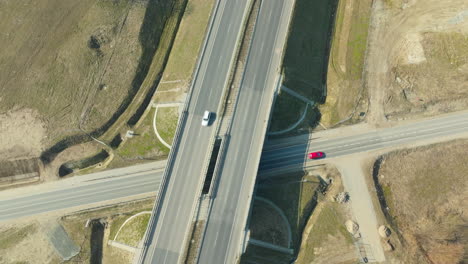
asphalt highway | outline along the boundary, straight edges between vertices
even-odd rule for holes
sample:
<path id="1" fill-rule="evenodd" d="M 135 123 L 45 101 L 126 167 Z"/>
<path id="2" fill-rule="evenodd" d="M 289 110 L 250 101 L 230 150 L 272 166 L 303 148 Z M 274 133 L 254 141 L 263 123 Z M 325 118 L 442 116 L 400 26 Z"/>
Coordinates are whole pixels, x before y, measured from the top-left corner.
<path id="1" fill-rule="evenodd" d="M 347 155 L 354 155 L 361 152 L 365 152 L 392 146 L 400 145 L 437 137 L 448 136 L 468 131 L 468 113 L 465 112 L 436 118 L 390 128 L 380 129 L 371 132 L 350 136 L 331 138 L 323 140 L 319 139 L 306 142 L 292 146 L 276 148 L 269 148 L 268 151 L 263 152 L 260 165 L 260 172 L 274 171 L 275 169 L 282 168 L 289 166 L 307 166 L 305 156 L 305 152 L 323 151 L 326 155 L 326 158 L 330 158 Z"/>
<path id="2" fill-rule="evenodd" d="M 214 193 L 214 198 L 205 229 L 205 233 L 201 246 L 198 263 L 236 263 L 236 259 L 241 255 L 247 219 L 256 178 L 260 157 L 267 128 L 274 92 L 278 86 L 279 76 L 279 67 L 281 63 L 281 53 L 286 37 L 290 17 L 293 7 L 293 1 L 287 0 L 264 0 L 261 4 L 242 82 L 238 99 L 229 133 L 230 137 L 219 176 L 217 182 L 218 186 Z"/>
<path id="3" fill-rule="evenodd" d="M 192 93 L 188 106 L 186 121 L 181 123 L 182 132 L 178 144 L 178 149 L 172 149 L 175 155 L 172 161 L 168 161 L 168 179 L 161 189 L 161 197 L 160 202 L 153 213 L 155 221 L 153 225 L 148 227 L 147 237 L 149 238 L 147 247 L 143 251 L 143 263 L 167 264 L 172 263 L 179 263 L 184 256 L 186 242 L 190 228 L 192 224 L 194 211 L 201 192 L 204 179 L 212 148 L 216 124 L 216 120 L 208 127 L 202 127 L 201 122 L 204 111 L 218 112 L 223 94 L 228 80 L 237 45 L 241 36 L 243 21 L 248 9 L 248 0 L 217 0 L 213 20 L 201 57 L 200 63 L 197 69 L 191 89 Z"/>
<path id="4" fill-rule="evenodd" d="M 144 194 L 148 194 L 148 196 L 154 196 L 159 187 L 165 162 L 161 162 L 155 165 L 151 164 L 140 165 L 122 169 L 110 170 L 103 173 L 96 173 L 83 176 L 77 176 L 56 182 L 41 184 L 37 186 L 30 186 L 22 188 L 9 190 L 1 192 L 0 201 L 0 222 L 64 209 L 67 209 L 79 206 L 91 205 L 102 202 L 112 200 Z"/>
<path id="5" fill-rule="evenodd" d="M 157 162 L 86 175 L 73 177 L 56 182 L 0 191 L 0 222 L 79 206 L 92 205 L 98 203 L 147 193 L 153 195 L 158 188 L 165 162 Z M 434 139 L 468 132 L 468 113 L 464 112 L 413 123 L 408 125 L 382 129 L 371 132 L 345 137 L 331 137 L 324 140 L 313 140 L 304 144 L 299 144 L 291 146 L 273 145 L 268 146 L 268 151 L 263 152 L 260 167 L 264 172 L 289 166 L 295 166 L 302 167 L 307 152 L 320 150 L 327 153 L 327 158 L 349 155 L 355 155 L 361 152 L 376 150 L 381 148 L 401 145 L 427 139 Z"/>

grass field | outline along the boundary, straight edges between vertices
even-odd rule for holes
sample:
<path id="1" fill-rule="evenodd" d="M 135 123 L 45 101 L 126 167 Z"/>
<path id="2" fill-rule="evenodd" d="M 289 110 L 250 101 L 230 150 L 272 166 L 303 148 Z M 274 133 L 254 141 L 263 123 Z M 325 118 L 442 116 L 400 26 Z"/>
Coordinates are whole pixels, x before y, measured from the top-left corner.
<path id="1" fill-rule="evenodd" d="M 61 258 L 57 253 L 49 241 L 46 234 L 42 228 L 44 223 L 41 224 L 34 219 L 33 221 L 12 223 L 7 223 L 0 225 L 0 263 L 4 264 L 17 264 L 22 263 L 26 264 L 31 263 L 44 263 L 57 264 L 62 263 Z"/>
<path id="2" fill-rule="evenodd" d="M 169 149 L 160 142 L 156 136 L 153 129 L 154 109 L 152 109 L 146 116 L 144 120 L 136 127 L 133 130 L 136 135 L 133 137 L 126 140 L 116 151 L 119 156 L 125 159 L 136 159 L 140 158 L 149 159 L 159 159 L 163 158 L 168 155 Z M 173 124 L 177 124 L 177 119 L 174 120 L 170 119 L 169 123 Z M 119 157 L 115 159 L 118 161 Z"/>
<path id="3" fill-rule="evenodd" d="M 0 240 L 0 250 L 6 250 L 14 246 L 20 242 L 24 239 L 31 233 L 35 232 L 37 229 L 37 225 L 33 224 L 32 224 L 19 228 L 13 228 L 9 229 L 4 232 L 2 232 Z"/>
<path id="4" fill-rule="evenodd" d="M 138 216 L 134 218 L 128 222 L 126 224 L 121 230 L 118 236 L 116 241 L 123 243 L 130 246 L 137 247 L 139 243 L 145 234 L 146 230 L 151 214 L 143 214 Z M 114 239 L 114 237 L 110 236 L 110 239 Z"/>
<path id="5" fill-rule="evenodd" d="M 299 254 L 302 258 L 303 250 L 299 251 L 303 247 L 301 242 L 306 225 L 314 212 L 318 204 L 322 202 L 324 197 L 322 191 L 326 188 L 326 184 L 321 180 L 323 179 L 339 177 L 337 170 L 331 167 L 322 167 L 306 172 L 300 171 L 293 173 L 289 173 L 268 178 L 261 179 L 257 185 L 256 196 L 268 199 L 281 209 L 285 215 L 291 228 L 292 236 L 291 248 L 295 251 L 292 255 L 265 249 L 254 246 L 249 246 L 246 253 L 242 256 L 242 263 L 250 263 L 249 261 L 256 261 L 263 260 L 259 263 L 288 263 Z M 269 240 L 276 240 L 276 243 L 284 243 L 283 235 L 278 221 L 278 217 L 265 217 L 258 222 L 259 217 L 252 217 L 250 227 L 260 229 L 258 230 L 251 230 L 252 234 L 263 235 L 260 233 L 271 228 L 270 234 L 267 233 L 263 234 Z M 330 207 L 336 217 L 322 222 L 320 228 L 325 234 L 336 234 L 332 229 L 335 228 L 341 232 L 340 221 L 342 220 L 341 209 L 334 207 Z M 257 211 L 255 207 L 261 205 L 261 203 L 254 203 L 253 213 Z M 276 229 L 267 227 L 271 225 L 277 227 Z M 258 213 L 265 209 L 259 208 Z M 311 262 L 296 262 L 305 264 Z M 327 227 L 326 231 L 321 229 Z M 259 225 L 263 225 L 262 227 L 258 228 Z M 311 250 L 308 246 L 307 251 Z M 341 241 L 340 238 L 335 241 Z M 326 210 L 324 214 L 328 214 Z"/>
<path id="6" fill-rule="evenodd" d="M 191 80 L 195 65 L 205 34 L 212 9 L 215 1 L 213 0 L 189 0 L 187 4 L 185 12 L 178 31 L 170 57 L 162 78 L 162 83 L 159 84 L 158 91 L 166 91 L 176 89 L 187 92 L 189 83 Z"/>
<path id="7" fill-rule="evenodd" d="M 0 73 L 2 100 L 0 111 L 5 111 L 19 107 L 31 108 L 37 110 L 41 119 L 46 121 L 49 135 L 46 141 L 50 144 L 68 135 L 75 134 L 80 123 L 85 121 L 83 114 L 94 107 L 96 115 L 88 120 L 89 124 L 97 123 L 101 124 L 109 118 L 109 114 L 115 111 L 129 87 L 138 64 L 142 49 L 139 45 L 138 34 L 145 11 L 145 5 L 125 0 L 116 2 L 91 0 L 79 1 L 40 0 L 36 1 L 3 1 L 0 10 L 1 17 L 0 30 L 8 37 L 0 39 L 0 44 L 3 48 L 0 52 L 0 61 L 4 70 Z M 100 48 L 91 48 L 89 44 L 93 36 L 99 38 Z M 102 84 L 107 84 L 108 89 L 100 90 Z"/>
<path id="8" fill-rule="evenodd" d="M 71 146 L 92 140 L 88 133 L 109 142 L 119 133 L 125 133 L 128 128 L 135 125 L 149 104 L 165 67 L 187 0 L 155 1 L 135 1 L 68 1 L 42 0 L 19 4 L 12 1 L 2 2 L 1 12 L 5 12 L 6 22 L 0 24 L 0 30 L 10 37 L 1 45 L 9 49 L 0 51 L 0 61 L 9 71 L 2 71 L 1 82 L 2 102 L 0 112 L 23 107 L 37 111 L 40 120 L 44 121 L 48 136 L 43 138 L 41 160 L 46 165 L 51 163 L 59 153 Z M 26 15 L 20 15 L 28 10 L 34 10 Z"/>
<path id="9" fill-rule="evenodd" d="M 328 65 L 327 84 L 327 96 L 325 104 L 320 106 L 322 117 L 321 121 L 325 126 L 330 127 L 351 116 L 355 108 L 359 104 L 366 104 L 366 94 L 363 84 L 363 72 L 370 18 L 372 1 L 368 0 L 360 1 L 356 0 L 350 1 L 340 1 L 337 10 L 330 54 L 330 60 Z M 348 123 L 358 122 L 359 118 L 355 115 Z"/>
<path id="10" fill-rule="evenodd" d="M 156 120 L 156 125 L 159 133 L 162 138 L 167 144 L 172 145 L 173 140 L 177 126 L 179 116 L 178 112 L 180 107 L 162 107 L 164 108 L 159 108 L 157 113 Z"/>
<path id="11" fill-rule="evenodd" d="M 346 220 L 343 211 L 342 205 L 327 201 L 323 208 L 320 212 L 305 242 L 306 248 L 302 250 L 298 256 L 297 261 L 298 264 L 318 263 L 343 263 L 356 263 L 354 254 L 355 249 L 353 244 L 353 240 L 350 234 L 346 229 L 344 224 Z M 342 261 L 337 261 L 341 259 Z"/>
<path id="12" fill-rule="evenodd" d="M 154 98 L 158 102 L 165 102 L 177 100 L 183 92 L 187 91 L 184 89 L 176 89 L 176 91 L 168 91 L 179 85 L 188 83 L 195 66 L 196 59 L 200 49 L 214 0 L 189 0 L 181 22 L 170 54 L 163 75 L 162 80 L 158 85 Z M 169 149 L 160 142 L 154 134 L 152 122 L 154 115 L 154 109 L 143 115 L 145 119 L 141 121 L 133 129 L 139 136 L 129 139 L 116 151 L 123 159 L 117 157 L 110 167 L 119 167 L 129 165 L 135 162 L 142 162 L 137 157 L 147 157 L 151 159 L 162 159 L 168 155 Z M 158 125 L 158 130 L 163 138 L 170 144 L 173 139 L 177 123 L 178 113 L 172 108 L 159 108 L 157 118 Z M 174 83 L 165 83 L 165 81 L 172 81 L 172 78 L 183 81 Z M 193 43 L 188 46 L 187 43 Z"/>
<path id="13" fill-rule="evenodd" d="M 466 231 L 466 213 L 467 208 L 466 197 L 467 184 L 465 173 L 468 169 L 468 159 L 465 154 L 468 144 L 468 140 L 457 140 L 449 142 L 388 153 L 381 158 L 374 166 L 374 179 L 380 198 L 383 213 L 398 235 L 392 239 L 399 239 L 401 244 L 397 251 L 402 261 L 409 263 L 460 263 L 466 255 L 464 248 L 468 239 Z M 444 153 L 444 155 L 434 155 L 434 153 Z"/>

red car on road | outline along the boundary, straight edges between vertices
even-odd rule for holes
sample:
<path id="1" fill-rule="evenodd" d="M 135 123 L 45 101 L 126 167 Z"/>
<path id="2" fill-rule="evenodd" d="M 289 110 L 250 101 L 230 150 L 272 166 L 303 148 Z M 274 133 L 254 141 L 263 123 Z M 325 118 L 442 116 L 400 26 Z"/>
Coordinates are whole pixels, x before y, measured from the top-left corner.
<path id="1" fill-rule="evenodd" d="M 324 157 L 325 156 L 324 152 L 312 152 L 308 154 L 309 159 L 319 159 Z"/>

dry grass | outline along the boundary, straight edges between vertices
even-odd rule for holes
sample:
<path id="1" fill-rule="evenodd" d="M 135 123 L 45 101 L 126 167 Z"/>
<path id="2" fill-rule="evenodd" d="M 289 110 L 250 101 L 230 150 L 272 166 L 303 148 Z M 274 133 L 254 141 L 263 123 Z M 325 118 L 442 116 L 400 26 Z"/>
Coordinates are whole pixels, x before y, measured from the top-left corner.
<path id="1" fill-rule="evenodd" d="M 4 225 L 0 227 L 0 263 L 5 264 L 11 264 L 9 263 L 17 264 L 22 263 L 26 264 L 31 263 L 47 263 L 56 264 L 61 263 L 61 259 L 55 251 L 46 234 L 42 229 L 40 224 L 36 221 L 29 221 L 31 222 L 9 225 Z"/>
<path id="2" fill-rule="evenodd" d="M 349 207 L 345 204 L 339 204 L 334 201 L 334 197 L 340 192 L 343 192 L 344 190 L 340 174 L 335 168 L 329 168 L 328 177 L 333 178 L 333 183 L 327 189 L 326 193 L 314 210 L 309 218 L 302 234 L 301 246 L 298 253 L 297 264 L 318 263 L 326 264 L 331 263 L 356 263 L 356 254 L 351 235 L 347 231 L 344 225 L 345 221 L 350 218 Z"/>
<path id="3" fill-rule="evenodd" d="M 46 121 L 49 136 L 46 142 L 50 144 L 67 135 L 74 134 L 87 107 L 95 106 L 104 117 L 94 116 L 88 122 L 102 124 L 108 117 L 109 113 L 114 113 L 132 80 L 141 52 L 138 42 L 138 33 L 144 14 L 145 6 L 140 3 L 133 3 L 125 0 L 116 2 L 88 0 L 76 2 L 76 1 L 41 0 L 39 1 L 3 1 L 0 10 L 1 17 L 0 30 L 5 37 L 0 38 L 0 63 L 3 69 L 0 74 L 0 88 L 2 101 L 0 111 L 5 111 L 18 107 L 31 108 L 38 112 L 41 120 Z M 91 35 L 100 35 L 103 39 L 100 49 L 91 49 L 88 45 Z M 106 84 L 109 88 L 105 91 L 99 91 L 100 84 Z M 88 100 L 99 98 L 93 104 Z M 109 97 L 113 100 L 100 100 Z"/>
<path id="4" fill-rule="evenodd" d="M 424 51 L 425 61 L 418 64 L 407 64 L 401 63 L 395 66 L 392 71 L 393 82 L 390 90 L 387 96 L 385 107 L 386 113 L 390 118 L 405 115 L 409 113 L 438 113 L 456 110 L 466 108 L 466 102 L 468 102 L 468 81 L 466 77 L 468 73 L 468 34 L 439 32 L 427 32 L 422 35 L 420 43 Z"/>
<path id="5" fill-rule="evenodd" d="M 431 0 L 387 0 L 374 2 L 371 31 L 366 59 L 365 84 L 369 97 L 369 110 L 366 116 L 368 123 L 383 125 L 388 119 L 397 120 L 437 115 L 443 113 L 464 109 L 468 104 L 468 81 L 465 77 L 468 73 L 467 49 L 468 21 L 462 12 L 468 8 L 466 0 L 449 0 L 445 1 Z"/>
<path id="6" fill-rule="evenodd" d="M 154 100 L 159 103 L 179 101 L 182 93 L 187 91 L 183 89 L 177 89 L 173 91 L 167 91 L 174 88 L 173 86 L 184 85 L 188 83 L 195 66 L 196 59 L 200 49 L 208 22 L 209 17 L 214 1 L 212 0 L 189 0 L 181 22 L 161 81 L 158 85 Z M 141 162 L 145 159 L 162 159 L 168 155 L 169 149 L 160 142 L 154 134 L 153 127 L 154 110 L 144 112 L 143 119 L 138 122 L 136 127 L 132 128 L 139 136 L 127 140 L 123 144 L 117 151 L 118 156 L 109 167 L 119 167 L 131 165 Z M 158 129 L 164 139 L 170 144 L 174 136 L 178 117 L 177 111 L 172 108 L 159 108 L 157 117 Z M 165 81 L 172 81 L 172 78 L 182 81 L 175 83 L 165 83 Z M 155 59 L 155 63 L 159 61 Z"/>
<path id="7" fill-rule="evenodd" d="M 169 149 L 162 144 L 157 138 L 154 132 L 153 125 L 154 113 L 154 109 L 152 109 L 141 123 L 136 127 L 132 130 L 136 135 L 131 138 L 126 139 L 119 147 L 116 152 L 119 157 L 114 158 L 116 163 L 121 159 L 125 160 L 129 160 L 144 159 L 150 160 L 161 159 L 168 155 Z M 159 114 L 159 108 L 158 113 Z"/>
<path id="8" fill-rule="evenodd" d="M 383 196 L 381 200 L 389 209 L 382 209 L 402 241 L 404 248 L 398 249 L 405 252 L 401 255 L 404 261 L 423 263 L 459 263 L 466 255 L 464 248 L 468 240 L 466 229 L 467 224 L 466 217 L 467 207 L 466 200 L 468 188 L 465 175 L 468 170 L 468 159 L 466 152 L 468 145 L 468 140 L 458 140 L 445 143 L 393 152 L 384 155 L 374 169 L 374 179 L 378 179 L 378 188 Z"/>
<path id="9" fill-rule="evenodd" d="M 129 221 L 121 230 L 117 238 L 117 241 L 125 244 L 130 246 L 137 247 L 139 243 L 145 234 L 146 230 L 151 214 L 143 214 L 136 217 Z M 110 239 L 114 239 L 114 237 L 110 237 Z"/>
<path id="10" fill-rule="evenodd" d="M 167 144 L 171 145 L 174 137 L 177 126 L 179 114 L 178 115 L 179 107 L 164 107 L 159 109 L 156 118 L 156 125 L 159 133 L 162 138 Z"/>
<path id="11" fill-rule="evenodd" d="M 346 229 L 344 224 L 346 220 L 345 214 L 342 205 L 333 202 L 326 201 L 322 209 L 316 219 L 305 242 L 305 248 L 302 248 L 297 259 L 297 264 L 320 263 L 324 264 L 329 263 L 356 263 L 356 258 L 355 249 L 351 235 Z"/>
<path id="12" fill-rule="evenodd" d="M 322 114 L 321 122 L 328 128 L 349 117 L 353 112 L 358 103 L 367 103 L 365 96 L 362 77 L 365 56 L 372 1 L 370 0 L 353 0 L 351 1 L 340 1 L 336 15 L 335 27 L 332 39 L 332 45 L 328 67 L 327 82 L 327 96 L 325 104 L 319 107 Z M 362 105 L 359 111 L 365 109 L 365 105 Z M 352 122 L 359 121 L 356 117 Z"/>
<path id="13" fill-rule="evenodd" d="M 187 4 L 185 12 L 178 31 L 170 57 L 162 78 L 162 83 L 159 84 L 158 91 L 165 91 L 175 89 L 179 89 L 184 92 L 187 92 L 189 82 L 190 82 L 197 58 L 203 41 L 213 5 L 215 1 L 213 0 L 189 0 Z"/>
<path id="14" fill-rule="evenodd" d="M 2 233 L 0 240 L 0 250 L 5 250 L 10 248 L 14 246 L 23 240 L 31 233 L 33 233 L 37 231 L 37 225 L 33 224 L 32 224 L 19 228 L 12 228 L 8 229 L 3 232 Z"/>
<path id="15" fill-rule="evenodd" d="M 42 0 L 25 2 L 3 1 L 0 15 L 4 18 L 0 24 L 0 31 L 8 37 L 0 39 L 3 48 L 0 54 L 0 64 L 7 70 L 0 72 L 1 112 L 24 107 L 33 110 L 44 123 L 48 136 L 40 138 L 41 161 L 50 167 L 53 174 L 61 164 L 52 163 L 58 154 L 71 147 L 91 140 L 87 133 L 109 142 L 119 133 L 136 124 L 149 103 L 164 69 L 187 0 L 157 1 L 153 0 L 141 1 L 116 1 L 106 0 L 68 1 Z M 76 152 L 74 161 L 82 157 Z"/>

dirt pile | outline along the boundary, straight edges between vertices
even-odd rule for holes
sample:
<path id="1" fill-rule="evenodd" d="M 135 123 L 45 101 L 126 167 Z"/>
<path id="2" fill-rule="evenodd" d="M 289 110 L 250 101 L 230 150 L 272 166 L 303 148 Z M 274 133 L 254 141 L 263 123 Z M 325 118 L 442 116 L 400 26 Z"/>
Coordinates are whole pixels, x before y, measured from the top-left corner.
<path id="1" fill-rule="evenodd" d="M 350 220 L 347 220 L 345 224 L 347 231 L 354 235 L 356 235 L 358 233 L 359 229 L 359 225 L 356 223 Z"/>
<path id="2" fill-rule="evenodd" d="M 341 192 L 337 194 L 334 198 L 335 201 L 339 203 L 347 203 L 349 201 L 350 197 L 349 198 L 349 193 L 345 192 Z"/>

